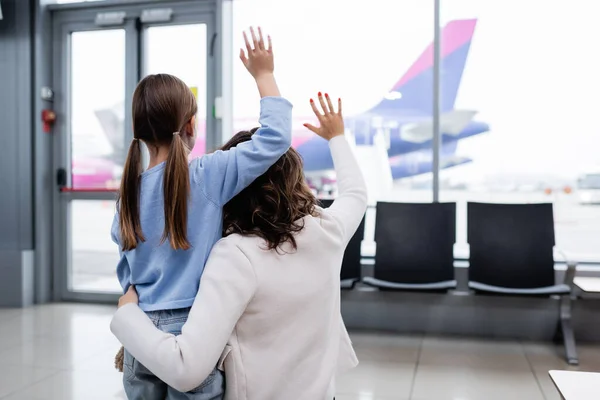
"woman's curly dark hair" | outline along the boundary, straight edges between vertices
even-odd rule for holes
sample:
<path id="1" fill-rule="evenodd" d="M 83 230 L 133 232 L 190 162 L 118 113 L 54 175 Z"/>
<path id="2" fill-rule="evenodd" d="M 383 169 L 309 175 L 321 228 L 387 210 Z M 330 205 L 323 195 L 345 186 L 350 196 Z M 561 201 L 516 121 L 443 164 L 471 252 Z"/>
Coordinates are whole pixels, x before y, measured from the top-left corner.
<path id="1" fill-rule="evenodd" d="M 302 218 L 309 215 L 315 215 L 316 198 L 304 180 L 302 157 L 291 147 L 278 161 L 246 188 L 224 205 L 223 210 L 223 237 L 235 233 L 246 235 L 256 235 L 265 240 L 269 250 L 277 249 L 288 241 L 295 250 L 297 247 L 294 235 L 303 229 L 304 225 Z M 233 136 L 221 149 L 228 150 L 245 141 L 249 141 L 258 128 L 247 131 L 242 131 Z"/>

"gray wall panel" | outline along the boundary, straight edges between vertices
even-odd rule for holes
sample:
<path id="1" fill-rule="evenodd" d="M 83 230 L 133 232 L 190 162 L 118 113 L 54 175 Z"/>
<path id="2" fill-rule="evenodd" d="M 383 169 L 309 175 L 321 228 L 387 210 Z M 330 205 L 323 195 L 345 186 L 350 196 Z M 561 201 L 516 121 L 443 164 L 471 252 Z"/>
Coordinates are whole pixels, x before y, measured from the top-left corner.
<path id="1" fill-rule="evenodd" d="M 19 250 L 18 189 L 18 133 L 19 127 L 17 96 L 18 65 L 17 58 L 18 53 L 17 24 L 17 4 L 15 0 L 3 2 L 3 19 L 0 23 L 0 68 L 0 133 L 2 153 L 0 160 L 0 185 L 0 250 Z"/>
<path id="2" fill-rule="evenodd" d="M 33 304 L 34 295 L 33 290 L 33 251 L 29 250 L 24 251 L 12 250 L 0 250 L 0 307 L 23 307 Z"/>
<path id="3" fill-rule="evenodd" d="M 33 159 L 32 155 L 33 151 L 32 130 L 34 116 L 33 112 L 32 85 L 33 78 L 32 71 L 32 63 L 33 41 L 31 17 L 32 17 L 32 9 L 28 0 L 17 0 L 17 30 L 16 63 L 18 70 L 16 82 L 17 90 L 15 98 L 17 122 L 17 147 L 15 152 L 18 156 L 17 164 L 18 174 L 17 198 L 19 209 L 19 231 L 20 249 L 25 250 L 33 250 Z"/>
<path id="4" fill-rule="evenodd" d="M 33 148 L 35 169 L 34 178 L 34 199 L 45 199 L 44 201 L 38 200 L 34 202 L 34 213 L 35 273 L 35 303 L 43 303 L 50 301 L 52 297 L 52 218 L 53 208 L 52 199 L 53 193 L 56 189 L 51 157 L 52 147 L 52 135 L 43 132 L 40 118 L 34 118 L 34 144 Z M 36 5 L 35 10 L 35 29 L 34 58 L 35 71 L 34 84 L 34 102 L 35 108 L 34 115 L 39 115 L 44 108 L 54 108 L 52 103 L 41 99 L 37 91 L 44 86 L 50 86 L 52 79 L 52 33 L 50 15 L 46 8 Z"/>
<path id="5" fill-rule="evenodd" d="M 0 249 L 32 249 L 33 226 L 32 217 L 32 137 L 31 56 L 32 45 L 29 1 L 17 0 L 3 1 L 3 10 L 4 18 L 0 23 L 0 92 L 0 132 L 2 151 L 0 159 L 0 168 L 3 172 L 0 177 Z"/>
<path id="6" fill-rule="evenodd" d="M 4 19 L 0 21 L 0 134 L 2 155 L 0 159 L 0 234 L 0 305 L 19 306 L 30 304 L 32 299 L 33 263 L 33 217 L 32 213 L 33 193 L 32 125 L 33 121 L 32 94 L 32 45 L 31 2 L 27 0 L 4 0 L 2 3 Z M 26 249 L 27 257 L 22 251 Z"/>

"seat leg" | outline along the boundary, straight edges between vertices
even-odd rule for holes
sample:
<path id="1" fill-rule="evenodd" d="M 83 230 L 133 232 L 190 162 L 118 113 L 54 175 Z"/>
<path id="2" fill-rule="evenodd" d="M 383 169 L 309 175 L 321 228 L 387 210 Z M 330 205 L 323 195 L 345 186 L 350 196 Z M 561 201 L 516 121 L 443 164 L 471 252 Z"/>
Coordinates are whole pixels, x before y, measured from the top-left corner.
<path id="1" fill-rule="evenodd" d="M 567 362 L 571 365 L 578 365 L 579 362 L 577 354 L 574 334 L 571 317 L 572 313 L 571 299 L 569 295 L 563 295 L 560 299 L 560 326 L 566 354 Z"/>
<path id="2" fill-rule="evenodd" d="M 562 324 L 559 316 L 559 318 L 557 321 L 553 337 L 553 342 L 556 344 L 560 344 L 558 343 L 562 342 Z"/>

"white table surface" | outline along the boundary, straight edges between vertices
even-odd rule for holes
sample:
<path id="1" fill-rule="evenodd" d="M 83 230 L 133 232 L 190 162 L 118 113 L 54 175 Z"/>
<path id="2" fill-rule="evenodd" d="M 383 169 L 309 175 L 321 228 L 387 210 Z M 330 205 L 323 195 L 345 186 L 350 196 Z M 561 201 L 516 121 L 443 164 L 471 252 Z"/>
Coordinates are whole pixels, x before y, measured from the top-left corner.
<path id="1" fill-rule="evenodd" d="M 576 277 L 574 280 L 574 284 L 580 288 L 583 291 L 587 293 L 600 293 L 600 278 L 588 277 Z"/>
<path id="2" fill-rule="evenodd" d="M 549 375 L 560 393 L 565 400 L 596 400 L 600 399 L 600 373 L 569 371 L 550 370 Z"/>

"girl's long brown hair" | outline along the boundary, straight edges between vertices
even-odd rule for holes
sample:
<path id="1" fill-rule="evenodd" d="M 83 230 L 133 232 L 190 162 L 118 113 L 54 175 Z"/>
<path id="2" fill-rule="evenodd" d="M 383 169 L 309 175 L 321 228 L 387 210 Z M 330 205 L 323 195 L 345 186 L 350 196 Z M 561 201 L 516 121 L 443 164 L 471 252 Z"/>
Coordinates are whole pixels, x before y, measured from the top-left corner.
<path id="1" fill-rule="evenodd" d="M 151 151 L 161 146 L 170 146 L 163 179 L 164 215 L 165 226 L 162 241 L 168 240 L 173 249 L 190 249 L 190 244 L 187 238 L 187 206 L 190 193 L 189 172 L 186 146 L 181 136 L 186 134 L 184 128 L 197 112 L 197 103 L 194 95 L 184 82 L 173 76 L 166 74 L 159 74 L 146 76 L 138 85 L 133 95 L 132 114 L 134 139 L 130 146 L 121 183 L 118 202 L 120 233 L 123 250 L 131 250 L 146 239 L 141 229 L 139 203 L 142 167 L 141 146 L 140 141 L 144 141 Z"/>
<path id="2" fill-rule="evenodd" d="M 265 240 L 269 250 L 277 249 L 288 241 L 295 250 L 297 246 L 294 235 L 304 228 L 302 217 L 315 214 L 316 199 L 304 180 L 302 157 L 293 149 L 289 149 L 268 171 L 261 176 L 227 203 L 223 206 L 223 236 L 235 233 L 258 236 Z M 250 140 L 257 128 L 250 131 L 243 131 L 238 133 L 227 143 L 221 149 L 228 150 L 243 142 Z"/>

